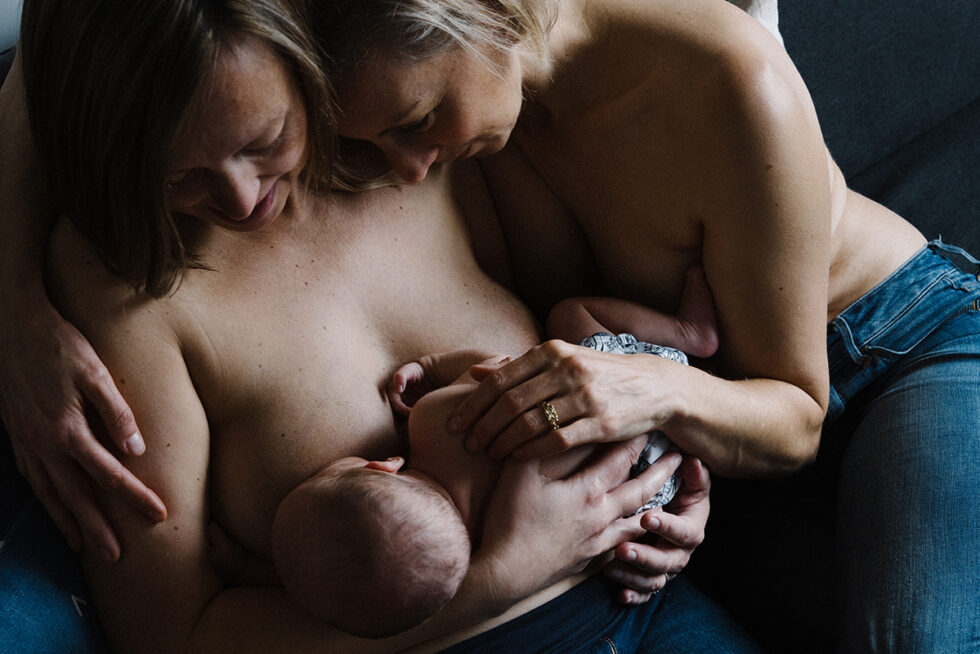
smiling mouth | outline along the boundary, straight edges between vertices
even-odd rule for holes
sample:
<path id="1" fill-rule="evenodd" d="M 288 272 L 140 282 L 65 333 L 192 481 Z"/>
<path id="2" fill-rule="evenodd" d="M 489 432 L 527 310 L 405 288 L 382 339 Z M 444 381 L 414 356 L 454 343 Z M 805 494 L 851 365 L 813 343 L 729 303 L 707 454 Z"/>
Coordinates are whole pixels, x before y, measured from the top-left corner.
<path id="1" fill-rule="evenodd" d="M 273 184 L 267 193 L 259 203 L 254 207 L 252 212 L 247 216 L 240 218 L 231 217 L 227 213 L 215 208 L 211 209 L 212 214 L 220 221 L 234 229 L 248 228 L 255 224 L 260 223 L 266 218 L 272 209 L 276 198 L 276 184 Z"/>

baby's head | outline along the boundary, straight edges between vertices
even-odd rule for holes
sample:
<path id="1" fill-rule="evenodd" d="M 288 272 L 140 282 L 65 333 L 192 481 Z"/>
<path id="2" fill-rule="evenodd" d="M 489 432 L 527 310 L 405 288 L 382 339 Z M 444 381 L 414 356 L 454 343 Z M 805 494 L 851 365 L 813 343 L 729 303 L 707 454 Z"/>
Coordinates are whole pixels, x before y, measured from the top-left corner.
<path id="1" fill-rule="evenodd" d="M 425 621 L 453 597 L 467 571 L 471 546 L 465 526 L 447 493 L 427 476 L 408 470 L 399 472 L 404 460 L 372 461 L 350 457 L 334 462 L 292 491 L 281 503 L 275 517 L 273 533 L 273 558 L 284 587 L 300 605 L 329 624 L 358 637 L 378 638 L 399 633 Z"/>

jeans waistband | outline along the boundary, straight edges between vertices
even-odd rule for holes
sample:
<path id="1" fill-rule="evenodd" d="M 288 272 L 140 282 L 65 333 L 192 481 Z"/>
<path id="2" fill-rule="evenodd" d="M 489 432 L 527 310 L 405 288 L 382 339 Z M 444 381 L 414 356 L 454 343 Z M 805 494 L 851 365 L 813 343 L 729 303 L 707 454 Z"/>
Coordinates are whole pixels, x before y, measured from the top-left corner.
<path id="1" fill-rule="evenodd" d="M 827 336 L 830 371 L 830 401 L 825 424 L 832 424 L 843 412 L 847 401 L 884 374 L 899 360 L 935 330 L 954 317 L 966 311 L 980 309 L 980 261 L 959 247 L 946 244 L 938 239 L 929 243 L 887 278 L 848 307 L 828 324 Z"/>
<path id="2" fill-rule="evenodd" d="M 502 652 L 551 653 L 577 651 L 581 644 L 593 641 L 603 635 L 628 613 L 636 609 L 617 603 L 609 584 L 601 574 L 595 574 L 570 590 L 525 614 L 497 627 L 442 650 L 439 654 L 498 654 Z M 652 614 L 660 604 L 661 593 L 636 610 Z"/>

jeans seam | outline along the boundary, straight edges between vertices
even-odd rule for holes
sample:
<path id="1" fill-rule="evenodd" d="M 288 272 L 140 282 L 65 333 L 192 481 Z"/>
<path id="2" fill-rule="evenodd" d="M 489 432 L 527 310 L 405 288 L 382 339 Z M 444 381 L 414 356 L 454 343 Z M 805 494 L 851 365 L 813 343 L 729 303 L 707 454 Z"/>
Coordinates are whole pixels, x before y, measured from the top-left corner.
<path id="1" fill-rule="evenodd" d="M 920 303 L 940 284 L 949 281 L 954 274 L 953 271 L 946 271 L 939 276 L 934 278 L 930 284 L 922 289 L 912 300 L 908 302 L 899 314 L 895 315 L 872 334 L 871 334 L 859 344 L 855 344 L 862 355 L 868 355 L 869 343 L 888 331 L 896 324 L 902 322 L 907 315 L 917 308 Z"/>

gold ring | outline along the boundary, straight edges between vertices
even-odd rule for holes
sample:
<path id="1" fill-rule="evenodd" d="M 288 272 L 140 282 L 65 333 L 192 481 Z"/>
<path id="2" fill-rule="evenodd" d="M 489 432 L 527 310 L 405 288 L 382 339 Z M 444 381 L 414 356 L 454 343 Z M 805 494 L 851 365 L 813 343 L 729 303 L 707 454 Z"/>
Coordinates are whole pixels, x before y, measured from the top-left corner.
<path id="1" fill-rule="evenodd" d="M 553 430 L 558 430 L 560 427 L 557 411 L 551 403 L 547 401 L 541 401 L 538 406 L 542 409 L 549 424 Z"/>

